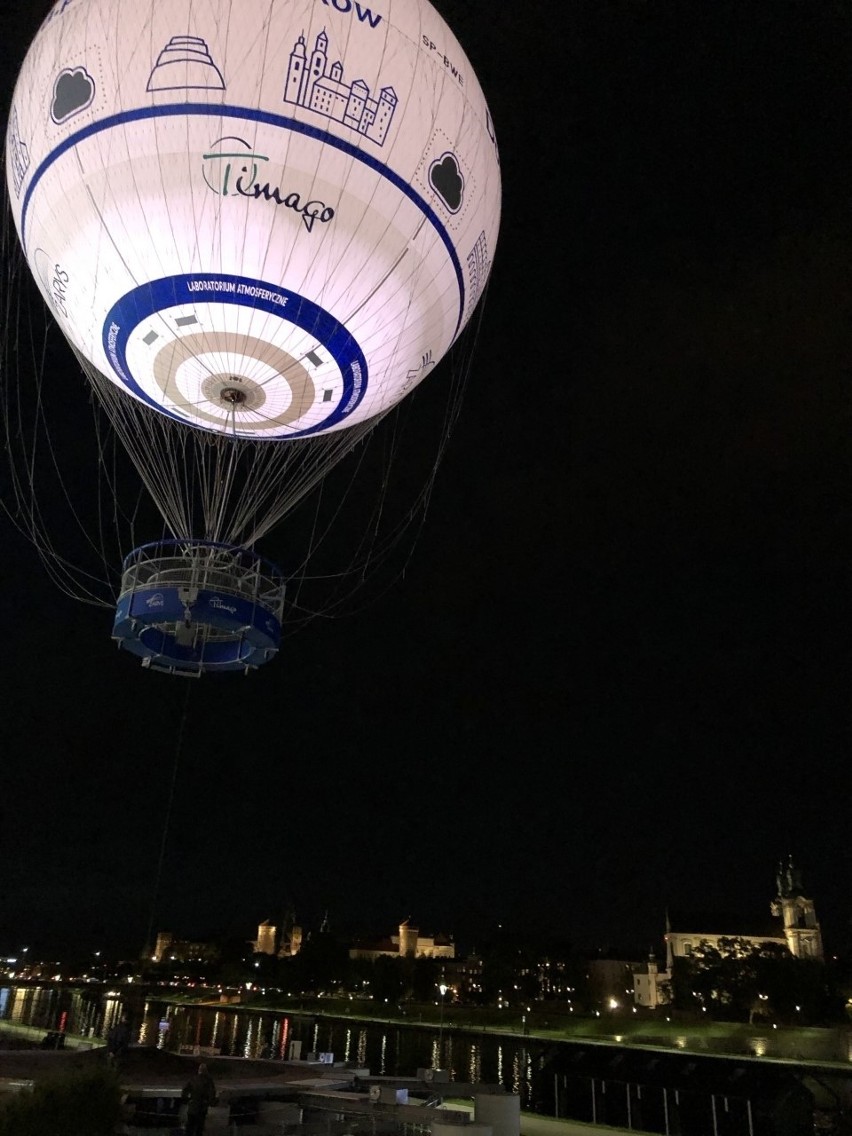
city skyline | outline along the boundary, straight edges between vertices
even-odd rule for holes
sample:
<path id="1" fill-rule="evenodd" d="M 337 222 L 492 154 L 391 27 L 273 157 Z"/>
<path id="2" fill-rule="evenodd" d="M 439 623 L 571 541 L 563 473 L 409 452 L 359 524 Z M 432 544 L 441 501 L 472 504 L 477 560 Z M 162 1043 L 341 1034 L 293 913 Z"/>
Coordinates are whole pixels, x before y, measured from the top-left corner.
<path id="1" fill-rule="evenodd" d="M 697 894 L 691 907 L 673 907 L 668 903 L 658 904 L 661 915 L 656 932 L 646 936 L 630 927 L 619 940 L 596 940 L 578 926 L 573 934 L 540 927 L 533 923 L 492 922 L 471 933 L 462 920 L 459 933 L 447 921 L 428 924 L 410 915 L 401 919 L 397 928 L 391 921 L 370 926 L 353 920 L 341 927 L 328 907 L 306 920 L 299 917 L 291 903 L 278 904 L 278 917 L 266 917 L 240 927 L 235 921 L 189 925 L 178 918 L 168 930 L 158 926 L 148 941 L 133 949 L 125 936 L 122 949 L 126 956 L 163 961 L 176 948 L 180 956 L 205 956 L 216 944 L 241 942 L 256 952 L 286 959 L 293 956 L 318 933 L 348 947 L 351 957 L 375 959 L 383 955 L 441 958 L 465 957 L 500 942 L 535 945 L 537 949 L 555 948 L 580 954 L 627 958 L 640 963 L 650 955 L 657 958 L 662 982 L 670 975 L 672 958 L 690 954 L 693 944 L 717 945 L 721 939 L 740 938 L 759 944 L 765 942 L 784 946 L 796 957 L 821 959 L 850 954 L 852 941 L 844 932 L 849 926 L 845 911 L 828 913 L 828 926 L 841 932 L 824 944 L 821 927 L 827 910 L 815 901 L 800 866 L 789 856 L 777 860 L 774 893 L 767 887 L 765 901 L 750 908 L 712 907 Z M 38 936 L 6 934 L 0 941 L 0 955 L 26 951 L 33 960 L 30 946 L 21 947 L 24 940 L 38 944 Z M 117 958 L 115 948 L 95 952 Z M 256 938 L 248 937 L 256 926 Z"/>

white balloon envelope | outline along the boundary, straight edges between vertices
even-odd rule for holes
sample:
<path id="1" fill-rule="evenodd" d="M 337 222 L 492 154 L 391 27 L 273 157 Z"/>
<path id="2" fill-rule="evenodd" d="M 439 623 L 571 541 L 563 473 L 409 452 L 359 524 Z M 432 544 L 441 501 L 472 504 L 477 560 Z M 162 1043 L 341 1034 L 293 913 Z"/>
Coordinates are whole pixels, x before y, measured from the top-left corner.
<path id="1" fill-rule="evenodd" d="M 425 0 L 58 0 L 32 43 L 14 91 L 7 138 L 7 172 L 14 218 L 29 266 L 68 340 L 89 363 L 129 395 L 179 422 L 239 439 L 274 440 L 311 437 L 364 422 L 394 406 L 431 371 L 459 335 L 483 291 L 494 255 L 500 212 L 499 162 L 489 112 L 470 63 L 447 25 Z"/>

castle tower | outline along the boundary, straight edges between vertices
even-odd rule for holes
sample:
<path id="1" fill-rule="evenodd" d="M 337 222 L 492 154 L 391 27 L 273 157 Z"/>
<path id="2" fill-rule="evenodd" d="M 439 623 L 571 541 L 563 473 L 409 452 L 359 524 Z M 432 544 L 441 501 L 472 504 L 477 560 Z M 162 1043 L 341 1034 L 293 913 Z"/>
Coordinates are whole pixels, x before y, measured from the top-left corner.
<path id="1" fill-rule="evenodd" d="M 271 956 L 275 954 L 275 945 L 277 928 L 267 920 L 259 925 L 257 939 L 253 944 L 255 953 L 263 953 Z"/>
<path id="2" fill-rule="evenodd" d="M 282 932 L 278 954 L 279 958 L 292 957 L 299 953 L 303 940 L 303 933 L 302 928 L 296 921 L 295 912 L 291 905 L 287 910 L 282 921 Z"/>
<path id="3" fill-rule="evenodd" d="M 794 958 L 822 960 L 824 957 L 820 926 L 816 918 L 814 901 L 804 896 L 800 870 L 795 867 L 791 856 L 786 865 L 779 861 L 776 877 L 777 896 L 771 905 L 772 914 L 783 919 L 785 937 L 789 949 Z"/>
<path id="4" fill-rule="evenodd" d="M 155 948 L 153 956 L 153 961 L 160 962 L 166 957 L 174 940 L 174 935 L 170 932 L 164 932 L 160 931 L 157 936 Z"/>
<path id="5" fill-rule="evenodd" d="M 374 141 L 383 146 L 383 144 L 398 102 L 398 98 L 392 87 L 383 87 L 381 91 L 376 106 L 374 118 L 364 132 Z"/>
<path id="6" fill-rule="evenodd" d="M 419 936 L 419 929 L 411 924 L 410 919 L 407 919 L 399 925 L 399 952 L 401 957 L 415 958 L 417 951 L 417 944 Z"/>
<path id="7" fill-rule="evenodd" d="M 326 76 L 327 62 L 328 37 L 324 31 L 317 36 L 314 50 L 311 54 L 308 77 L 300 103 L 310 108 L 313 95 L 313 90 L 315 83 Z"/>

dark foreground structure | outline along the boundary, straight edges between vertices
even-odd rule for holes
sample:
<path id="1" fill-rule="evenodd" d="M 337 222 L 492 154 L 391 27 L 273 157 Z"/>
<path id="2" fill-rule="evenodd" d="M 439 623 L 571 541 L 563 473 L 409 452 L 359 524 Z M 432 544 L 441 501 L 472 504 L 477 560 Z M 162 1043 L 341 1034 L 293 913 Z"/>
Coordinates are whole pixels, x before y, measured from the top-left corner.
<path id="1" fill-rule="evenodd" d="M 560 1058 L 555 1076 L 558 1115 L 587 1123 L 676 1136 L 813 1136 L 817 1112 L 814 1090 L 818 1085 L 795 1069 L 776 1064 L 762 1064 L 758 1061 L 670 1054 L 629 1048 L 571 1046 L 568 1055 Z M 827 1091 L 828 1103 L 835 1103 L 834 1093 Z"/>
<path id="2" fill-rule="evenodd" d="M 218 1103 L 208 1111 L 204 1136 L 452 1136 L 453 1129 L 477 1125 L 471 1132 L 484 1136 L 484 1123 L 494 1136 L 542 1136 L 576 1131 L 575 1123 L 671 1136 L 808 1136 L 847 1133 L 852 1095 L 852 1070 L 810 1067 L 600 1045 L 559 1046 L 545 1060 L 553 1072 L 558 1119 L 520 1115 L 519 1100 L 500 1086 L 451 1081 L 444 1070 L 419 1070 L 416 1078 L 374 1077 L 365 1069 L 316 1061 L 252 1060 L 211 1055 L 203 1057 L 216 1084 Z M 151 1048 L 131 1047 L 118 1068 L 123 1094 L 122 1136 L 182 1135 L 185 1123 L 183 1086 L 198 1067 L 199 1055 L 178 1055 Z M 42 1080 L 106 1063 L 105 1051 L 5 1051 L 0 1056 L 0 1079 L 7 1088 L 23 1089 Z"/>

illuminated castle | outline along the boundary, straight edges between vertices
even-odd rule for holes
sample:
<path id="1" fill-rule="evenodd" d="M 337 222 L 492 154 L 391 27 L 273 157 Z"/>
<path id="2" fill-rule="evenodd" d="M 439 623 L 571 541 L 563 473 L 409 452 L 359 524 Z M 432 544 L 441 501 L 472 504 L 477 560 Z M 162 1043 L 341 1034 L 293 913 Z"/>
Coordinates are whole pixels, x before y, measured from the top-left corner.
<path id="1" fill-rule="evenodd" d="M 295 921 L 295 917 L 292 912 L 288 912 L 284 920 L 284 925 L 279 941 L 278 928 L 267 920 L 258 925 L 257 938 L 250 943 L 254 953 L 284 958 L 296 955 L 302 947 L 302 928 Z"/>
<path id="2" fill-rule="evenodd" d="M 398 934 L 377 941 L 357 942 L 349 949 L 349 958 L 354 959 L 375 959 L 379 957 L 418 958 L 455 958 L 455 945 L 452 938 L 444 936 L 421 936 L 418 928 L 408 918 L 400 924 Z"/>
<path id="3" fill-rule="evenodd" d="M 214 944 L 205 942 L 182 940 L 175 937 L 173 933 L 162 931 L 157 934 L 156 944 L 151 958 L 154 963 L 173 962 L 211 962 L 217 960 L 219 955 L 218 947 Z"/>
<path id="4" fill-rule="evenodd" d="M 264 921 L 263 923 L 259 924 L 257 938 L 253 944 L 254 952 L 272 955 L 276 954 L 276 940 L 277 928 L 268 921 Z"/>
<path id="5" fill-rule="evenodd" d="M 377 98 L 372 98 L 367 84 L 361 78 L 348 85 L 343 80 L 343 66 L 340 60 L 329 66 L 328 55 L 328 37 L 324 31 L 317 36 L 314 49 L 308 58 L 305 37 L 300 35 L 291 53 L 284 93 L 284 101 L 299 105 L 346 125 L 379 145 L 383 145 L 399 99 L 392 87 L 382 87 Z"/>

